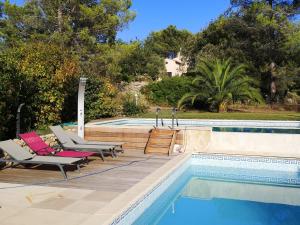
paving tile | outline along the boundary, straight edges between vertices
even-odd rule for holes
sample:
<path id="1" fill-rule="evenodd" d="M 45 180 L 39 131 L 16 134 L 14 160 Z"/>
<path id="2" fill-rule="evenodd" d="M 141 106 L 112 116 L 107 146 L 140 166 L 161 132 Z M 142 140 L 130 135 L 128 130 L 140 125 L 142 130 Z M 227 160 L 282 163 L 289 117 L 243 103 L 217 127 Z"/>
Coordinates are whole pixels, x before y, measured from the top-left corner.
<path id="1" fill-rule="evenodd" d="M 78 200 L 83 198 L 94 192 L 93 190 L 74 189 L 70 189 L 72 188 L 68 189 L 64 191 L 59 193 L 60 196 L 64 198 L 70 199 L 74 199 Z"/>
<path id="2" fill-rule="evenodd" d="M 35 170 L 31 169 L 16 169 L 6 170 L 5 173 L 0 173 L 0 181 L 9 183 L 0 183 L 0 187 L 7 188 L 7 190 L 0 190 L 0 196 L 0 225 L 77 225 L 96 225 L 105 224 L 118 214 L 123 206 L 127 206 L 130 200 L 134 200 L 139 194 L 143 190 L 153 181 L 154 181 L 162 175 L 157 174 L 146 182 L 140 184 L 136 188 L 121 197 L 120 195 L 128 190 L 147 176 L 171 160 L 168 157 L 154 158 L 144 161 L 145 157 L 142 151 L 132 155 L 123 155 L 113 160 L 109 158 L 104 162 L 97 158 L 82 169 L 82 175 L 72 171 L 68 171 L 70 179 L 67 181 L 61 181 L 61 175 L 59 172 L 39 169 Z M 44 181 L 47 180 L 54 180 L 57 182 L 48 183 L 44 186 L 21 185 Z M 103 211 L 113 200 L 116 203 Z M 9 188 L 20 185 L 12 183 L 22 183 L 19 188 Z M 129 165 L 127 164 L 136 160 L 143 160 Z"/>
<path id="3" fill-rule="evenodd" d="M 88 195 L 84 197 L 84 200 L 97 201 L 105 202 L 109 202 L 115 198 L 120 194 L 120 192 L 106 191 L 95 191 L 93 192 Z"/>
<path id="4" fill-rule="evenodd" d="M 1 221 L 5 220 L 4 219 L 14 215 L 16 215 L 21 211 L 25 209 L 23 208 L 14 207 L 6 206 L 1 206 L 0 209 L 0 221 Z M 1 225 L 2 223 L 0 222 L 0 223 Z"/>
<path id="5" fill-rule="evenodd" d="M 64 208 L 63 211 L 78 213 L 94 214 L 92 213 L 94 213 L 106 205 L 106 203 L 104 202 L 91 201 L 87 201 L 79 200 L 81 201 L 76 201 L 76 202 Z"/>
<path id="6" fill-rule="evenodd" d="M 19 213 L 18 216 L 11 216 L 1 221 L 1 225 L 79 225 L 83 223 L 83 221 L 87 220 L 89 215 L 77 213 L 71 213 L 59 211 L 44 209 L 40 209 L 28 208 Z"/>
<path id="7" fill-rule="evenodd" d="M 74 203 L 75 201 L 74 199 L 60 198 L 51 198 L 44 201 L 34 204 L 32 204 L 32 208 L 50 209 L 58 210 L 62 209 Z"/>
<path id="8" fill-rule="evenodd" d="M 85 221 L 80 225 L 104 225 L 109 224 L 110 220 L 111 220 L 112 216 L 111 214 L 97 214 L 99 215 L 94 215 L 89 217 L 86 221 Z"/>

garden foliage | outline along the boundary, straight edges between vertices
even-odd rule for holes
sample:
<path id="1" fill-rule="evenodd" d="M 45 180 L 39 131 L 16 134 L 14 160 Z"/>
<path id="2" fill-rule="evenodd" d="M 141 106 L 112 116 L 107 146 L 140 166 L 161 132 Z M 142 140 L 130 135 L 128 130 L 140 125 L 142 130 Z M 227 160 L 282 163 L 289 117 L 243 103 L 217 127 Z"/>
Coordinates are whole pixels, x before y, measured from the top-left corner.
<path id="1" fill-rule="evenodd" d="M 156 81 L 151 83 L 144 88 L 143 91 L 146 96 L 147 96 L 149 101 L 155 104 L 163 106 L 176 106 L 179 100 L 188 92 L 190 92 L 191 85 L 192 83 L 192 79 L 188 77 L 184 76 L 180 77 L 165 78 L 160 81 Z"/>

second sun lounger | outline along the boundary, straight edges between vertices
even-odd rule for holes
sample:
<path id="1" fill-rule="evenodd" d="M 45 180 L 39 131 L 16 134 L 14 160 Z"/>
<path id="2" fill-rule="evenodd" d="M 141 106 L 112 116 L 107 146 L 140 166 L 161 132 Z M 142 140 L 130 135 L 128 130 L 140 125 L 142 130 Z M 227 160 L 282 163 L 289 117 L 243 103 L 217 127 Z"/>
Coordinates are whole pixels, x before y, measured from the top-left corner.
<path id="1" fill-rule="evenodd" d="M 103 160 L 104 160 L 104 153 L 108 153 L 109 154 L 113 157 L 116 155 L 115 150 L 116 146 L 114 145 L 94 145 L 78 144 L 74 143 L 72 139 L 62 130 L 60 126 L 50 126 L 51 131 L 53 132 L 64 149 L 72 149 L 82 151 L 98 152 Z"/>
<path id="2" fill-rule="evenodd" d="M 65 130 L 60 126 L 54 126 L 57 131 L 61 130 L 59 131 L 62 133 L 64 132 L 75 144 L 86 145 L 90 145 L 111 146 L 111 145 L 115 146 L 115 150 L 117 151 L 124 152 L 122 145 L 125 143 L 123 142 L 109 142 L 91 141 L 87 141 L 80 137 L 76 134 L 73 132 Z"/>

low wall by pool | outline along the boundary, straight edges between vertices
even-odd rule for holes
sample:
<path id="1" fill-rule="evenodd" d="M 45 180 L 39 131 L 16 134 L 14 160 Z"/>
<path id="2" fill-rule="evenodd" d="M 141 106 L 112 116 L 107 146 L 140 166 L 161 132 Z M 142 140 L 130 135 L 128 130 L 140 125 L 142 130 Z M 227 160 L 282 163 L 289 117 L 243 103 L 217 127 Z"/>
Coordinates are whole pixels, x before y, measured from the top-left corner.
<path id="1" fill-rule="evenodd" d="M 254 133 L 232 132 L 214 132 L 208 129 L 207 130 L 194 128 L 190 128 L 185 130 L 184 136 L 185 150 L 192 153 L 197 152 L 219 153 L 230 154 L 258 155 L 269 156 L 300 158 L 300 134 L 285 134 L 263 133 Z"/>
<path id="2" fill-rule="evenodd" d="M 250 155 L 261 155 L 272 156 L 289 157 L 293 157 L 300 158 L 300 134 L 280 134 L 258 133 L 242 133 L 220 132 L 212 132 L 211 141 L 207 149 L 207 152 L 216 152 L 232 154 L 240 153 Z"/>

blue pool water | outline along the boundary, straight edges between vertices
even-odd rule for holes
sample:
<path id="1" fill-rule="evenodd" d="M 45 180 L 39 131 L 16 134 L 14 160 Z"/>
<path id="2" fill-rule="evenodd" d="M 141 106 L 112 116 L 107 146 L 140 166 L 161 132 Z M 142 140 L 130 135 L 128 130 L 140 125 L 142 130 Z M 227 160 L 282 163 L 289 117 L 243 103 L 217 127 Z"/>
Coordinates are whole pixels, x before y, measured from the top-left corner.
<path id="1" fill-rule="evenodd" d="M 196 166 L 192 166 L 182 175 L 135 221 L 134 225 L 199 225 L 197 224 L 206 225 L 300 225 L 300 197 L 299 174 L 292 172 L 280 172 L 257 170 L 239 170 L 235 169 L 214 167 L 214 172 L 212 167 Z M 292 186 L 286 180 L 297 180 Z"/>
<path id="2" fill-rule="evenodd" d="M 210 225 L 208 224 L 237 225 L 281 225 L 285 224 L 294 225 L 299 224 L 300 206 L 291 206 L 280 204 L 272 204 L 247 201 L 225 199 L 217 198 L 210 200 L 203 200 L 184 198 L 177 199 L 176 206 L 169 208 L 165 214 L 157 224 L 165 225 L 166 224 L 178 225 L 187 224 L 192 225 L 205 224 Z"/>
<path id="3" fill-rule="evenodd" d="M 296 134 L 300 134 L 300 129 L 295 129 L 277 128 L 263 128 L 239 127 L 214 127 L 213 126 L 212 131 L 219 132 L 237 132 L 256 133 L 279 133 Z"/>

